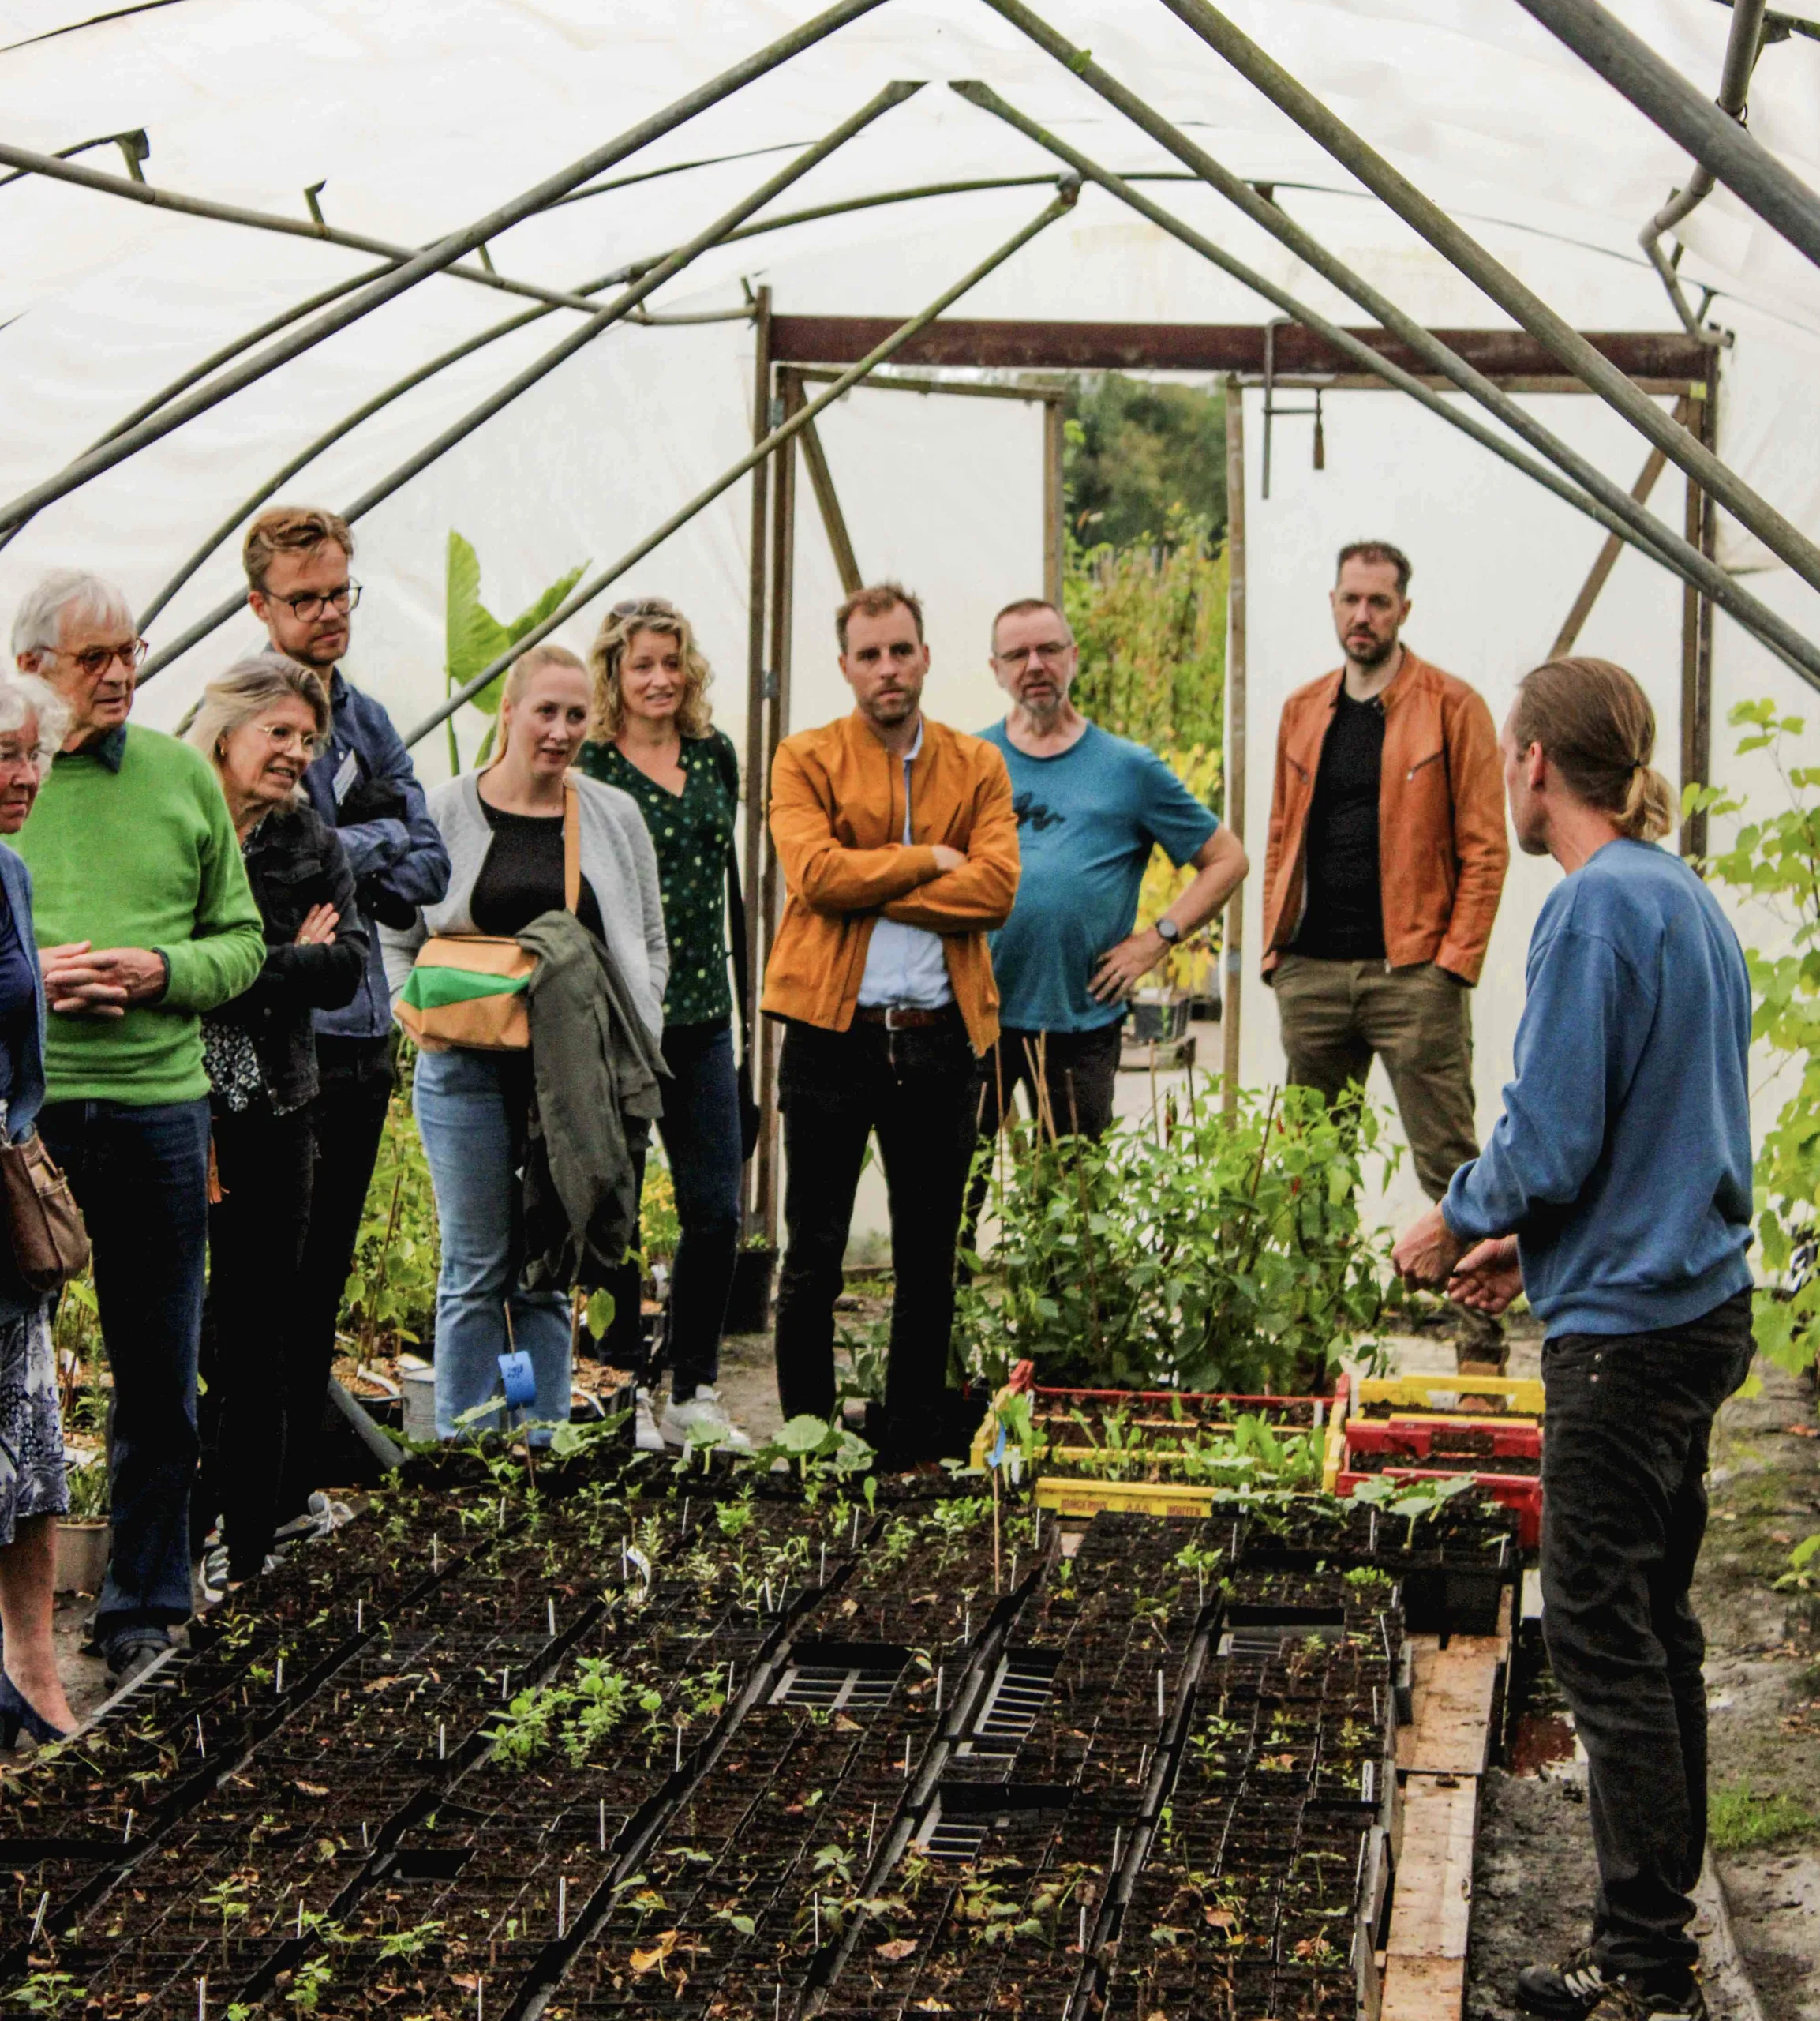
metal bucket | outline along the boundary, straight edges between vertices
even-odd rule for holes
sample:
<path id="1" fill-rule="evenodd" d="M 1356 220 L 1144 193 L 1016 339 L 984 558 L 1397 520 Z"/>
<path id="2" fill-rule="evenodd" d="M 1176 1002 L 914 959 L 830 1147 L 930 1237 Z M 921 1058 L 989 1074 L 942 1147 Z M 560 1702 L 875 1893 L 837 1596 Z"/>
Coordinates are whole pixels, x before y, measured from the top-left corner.
<path id="1" fill-rule="evenodd" d="M 419 1442 L 434 1441 L 436 1435 L 434 1367 L 406 1370 L 402 1374 L 404 1434 L 410 1440 Z"/>

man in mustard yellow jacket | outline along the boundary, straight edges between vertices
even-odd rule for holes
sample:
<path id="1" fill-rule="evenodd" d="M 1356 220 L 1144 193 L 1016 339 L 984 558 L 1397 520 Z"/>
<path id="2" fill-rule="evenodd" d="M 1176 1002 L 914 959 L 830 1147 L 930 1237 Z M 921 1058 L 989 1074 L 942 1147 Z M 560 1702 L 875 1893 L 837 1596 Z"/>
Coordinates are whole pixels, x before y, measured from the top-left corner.
<path id="1" fill-rule="evenodd" d="M 786 1251 L 781 1274 L 775 1340 L 780 1400 L 785 1415 L 829 1416 L 835 1405 L 833 1312 L 867 1139 L 876 1131 L 889 1194 L 895 1283 L 884 1411 L 887 1457 L 906 1462 L 938 1455 L 953 1303 L 955 1248 L 976 1127 L 980 1056 L 998 1038 L 998 1001 L 986 936 L 1009 916 L 1019 876 L 1017 824 L 1005 764 L 992 745 L 925 718 L 920 699 L 930 662 L 919 602 L 899 584 L 856 591 L 836 615 L 841 667 L 856 704 L 848 717 L 783 741 L 773 771 L 770 827 L 789 895 L 766 972 L 762 1010 L 785 1023 L 779 1085 L 785 1121 Z"/>

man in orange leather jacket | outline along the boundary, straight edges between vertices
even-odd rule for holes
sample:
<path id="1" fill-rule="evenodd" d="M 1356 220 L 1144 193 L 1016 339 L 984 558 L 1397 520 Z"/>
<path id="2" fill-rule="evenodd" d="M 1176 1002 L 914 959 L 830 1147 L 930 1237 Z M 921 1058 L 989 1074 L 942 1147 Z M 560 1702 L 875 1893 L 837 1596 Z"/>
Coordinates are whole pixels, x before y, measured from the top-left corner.
<path id="1" fill-rule="evenodd" d="M 1265 871 L 1263 972 L 1275 988 L 1290 1082 L 1319 1089 L 1330 1102 L 1363 1082 L 1374 1055 L 1384 1060 L 1423 1189 L 1438 1201 L 1459 1165 L 1477 1156 L 1468 992 L 1479 979 L 1508 861 L 1501 766 L 1491 712 L 1474 688 L 1417 658 L 1399 638 L 1410 609 L 1408 559 L 1387 542 L 1365 542 L 1343 549 L 1331 602 L 1345 664 L 1290 696 L 1279 725 Z M 1485 1355 L 1462 1349 L 1462 1365 L 1483 1367 Z"/>
<path id="2" fill-rule="evenodd" d="M 781 1273 L 774 1342 L 783 1412 L 827 1418 L 834 1408 L 833 1313 L 859 1176 L 874 1130 L 889 1192 L 895 1287 L 881 1437 L 893 1460 L 934 1458 L 941 1449 L 957 1235 L 976 1123 L 979 1056 L 998 1037 L 998 998 L 986 936 L 1010 914 L 1019 875 L 1017 823 L 1005 762 L 993 745 L 926 718 L 919 702 L 929 662 L 919 604 L 898 584 L 856 591 L 836 617 L 842 669 L 856 701 L 849 717 L 784 741 L 773 768 L 770 828 L 789 896 L 766 972 L 762 1010 L 786 1024 L 778 1080 L 785 1127 L 786 1251 Z"/>

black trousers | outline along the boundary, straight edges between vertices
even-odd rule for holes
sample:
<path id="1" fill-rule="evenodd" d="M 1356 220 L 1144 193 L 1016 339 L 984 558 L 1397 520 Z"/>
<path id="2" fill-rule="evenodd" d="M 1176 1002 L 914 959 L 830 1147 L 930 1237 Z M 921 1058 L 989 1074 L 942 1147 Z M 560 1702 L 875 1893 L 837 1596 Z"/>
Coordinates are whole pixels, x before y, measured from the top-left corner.
<path id="1" fill-rule="evenodd" d="M 1688 1595 L 1708 1515 L 1704 1482 L 1711 1427 L 1719 1404 L 1745 1379 L 1751 1358 L 1751 1293 L 1743 1291 L 1696 1320 L 1656 1333 L 1616 1336 L 1564 1335 L 1546 1341 L 1542 1358 L 1547 1404 L 1541 1565 L 1545 1648 L 1589 1759 L 1590 1810 L 1601 1879 L 1592 1940 L 1602 1970 L 1653 1975 L 1692 1966 L 1698 1948 L 1687 1932 L 1706 1844 L 1707 1741 L 1703 1637 Z"/>
<path id="2" fill-rule="evenodd" d="M 886 1439 L 894 1457 L 933 1457 L 938 1447 L 953 1312 L 956 1247 L 976 1129 L 979 1069 L 958 1013 L 938 1025 L 894 1031 L 859 1021 L 845 1033 L 789 1023 L 779 1065 L 787 1174 L 785 1203 L 787 1244 L 780 1276 L 774 1338 L 780 1398 L 785 1415 L 829 1416 L 835 1406 L 833 1312 L 858 1184 L 869 1138 L 876 1132 L 888 1191 L 894 1277 L 885 1403 Z"/>
<path id="3" fill-rule="evenodd" d="M 305 1510 L 310 1492 L 323 1485 L 320 1461 L 321 1423 L 335 1348 L 336 1326 L 394 1085 L 388 1038 L 356 1039 L 319 1034 L 316 1041 L 320 1091 L 308 1112 L 316 1148 L 316 1164 L 307 1232 L 298 1271 L 298 1417 L 286 1444 L 276 1510 L 281 1524 Z M 305 1383 L 316 1398 L 312 1405 L 302 1393 Z"/>
<path id="4" fill-rule="evenodd" d="M 308 1110 L 277 1117 L 264 1112 L 216 1115 L 212 1134 L 222 1198 L 209 1209 L 210 1280 L 201 1336 L 200 1472 L 192 1502 L 192 1532 L 205 1532 L 216 1514 L 222 1519 L 231 1578 L 244 1579 L 260 1572 L 278 1524 L 279 1490 L 294 1427 L 320 1416 L 323 1395 L 311 1379 L 318 1362 L 299 1333 L 298 1273 L 310 1216 L 315 1145 Z"/>
<path id="5" fill-rule="evenodd" d="M 1122 1018 L 1087 1032 L 1005 1029 L 981 1064 L 985 1089 L 979 1125 L 983 1135 L 996 1135 L 1017 1087 L 1024 1086 L 1033 1115 L 1041 1116 L 1037 1089 L 1040 1080 L 1055 1133 L 1099 1138 L 1110 1125 L 1124 1025 Z"/>

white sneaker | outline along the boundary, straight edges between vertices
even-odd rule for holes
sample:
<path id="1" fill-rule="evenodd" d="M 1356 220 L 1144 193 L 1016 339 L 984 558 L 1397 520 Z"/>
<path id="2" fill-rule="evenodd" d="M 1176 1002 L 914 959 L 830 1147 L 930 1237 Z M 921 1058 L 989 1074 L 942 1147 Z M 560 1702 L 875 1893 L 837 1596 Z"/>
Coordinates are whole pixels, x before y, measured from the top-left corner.
<path id="1" fill-rule="evenodd" d="M 691 1400 L 680 1403 L 672 1400 L 665 1406 L 657 1427 L 665 1442 L 674 1445 L 713 1445 L 737 1453 L 750 1453 L 753 1449 L 750 1436 L 730 1418 L 715 1388 L 701 1384 Z"/>
<path id="2" fill-rule="evenodd" d="M 641 1387 L 635 1390 L 635 1443 L 637 1451 L 663 1453 L 667 1445 L 653 1412 L 650 1390 Z"/>

